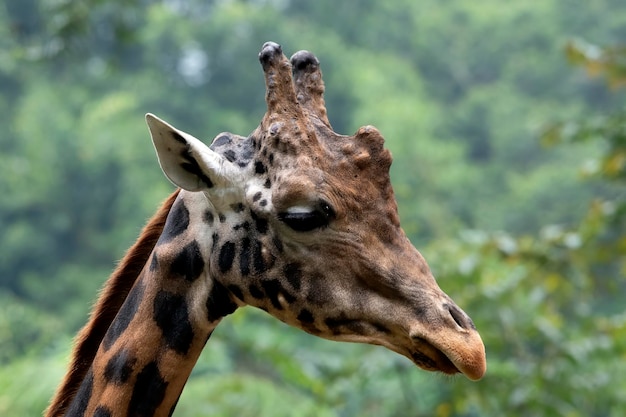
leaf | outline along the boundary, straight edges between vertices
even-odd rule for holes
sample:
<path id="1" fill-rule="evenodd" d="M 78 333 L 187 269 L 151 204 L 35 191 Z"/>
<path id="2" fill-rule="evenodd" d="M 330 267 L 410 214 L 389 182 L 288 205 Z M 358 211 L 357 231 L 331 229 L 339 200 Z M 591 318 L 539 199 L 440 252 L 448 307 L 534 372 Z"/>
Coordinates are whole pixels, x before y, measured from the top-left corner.
<path id="1" fill-rule="evenodd" d="M 603 165 L 604 173 L 611 177 L 616 177 L 622 175 L 626 169 L 626 151 L 622 150 L 617 151 L 608 155 L 604 161 Z"/>
<path id="2" fill-rule="evenodd" d="M 605 48 L 592 44 L 580 39 L 568 41 L 565 50 L 567 58 L 572 64 L 581 66 L 586 69 L 590 76 L 595 76 L 604 75 L 607 79 L 609 85 L 613 88 L 619 88 L 626 85 L 626 47 L 622 46 L 606 47 Z"/>

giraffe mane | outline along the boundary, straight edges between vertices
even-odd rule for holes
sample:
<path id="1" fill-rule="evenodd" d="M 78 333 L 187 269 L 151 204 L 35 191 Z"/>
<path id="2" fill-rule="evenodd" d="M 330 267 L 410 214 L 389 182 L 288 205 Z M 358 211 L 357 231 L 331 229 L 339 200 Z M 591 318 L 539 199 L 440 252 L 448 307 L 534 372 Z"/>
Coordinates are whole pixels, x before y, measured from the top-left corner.
<path id="1" fill-rule="evenodd" d="M 70 367 L 45 413 L 46 416 L 62 416 L 71 402 L 89 369 L 104 336 L 121 307 L 129 292 L 147 261 L 163 230 L 167 216 L 180 191 L 179 188 L 165 200 L 157 211 L 147 222 L 136 241 L 126 253 L 106 282 L 101 291 L 97 301 L 93 307 L 88 322 L 75 338 Z"/>

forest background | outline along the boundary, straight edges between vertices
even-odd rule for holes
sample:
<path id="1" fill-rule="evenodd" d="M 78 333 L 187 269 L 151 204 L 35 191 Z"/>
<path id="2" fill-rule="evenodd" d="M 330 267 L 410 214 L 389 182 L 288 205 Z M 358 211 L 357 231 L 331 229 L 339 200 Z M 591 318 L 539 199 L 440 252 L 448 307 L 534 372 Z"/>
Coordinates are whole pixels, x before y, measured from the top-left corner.
<path id="1" fill-rule="evenodd" d="M 0 416 L 33 416 L 41 414 L 66 369 L 72 337 L 84 322 L 101 285 L 157 206 L 173 189 L 160 172 L 142 115 L 150 111 L 208 142 L 224 129 L 246 135 L 264 115 L 264 83 L 256 54 L 265 40 L 278 41 L 288 55 L 303 48 L 318 55 L 325 75 L 329 116 L 336 131 L 348 134 L 369 123 L 381 129 L 394 156 L 392 176 L 404 229 L 429 262 L 441 286 L 473 318 L 486 344 L 488 373 L 479 383 L 422 372 L 402 357 L 379 347 L 335 343 L 308 336 L 248 307 L 223 320 L 199 360 L 174 415 L 189 416 L 623 416 L 626 410 L 626 189 L 626 116 L 622 86 L 626 81 L 626 55 L 619 45 L 626 42 L 626 8 L 621 0 L 464 1 L 458 0 L 329 1 L 261 0 L 116 0 L 7 0 L 0 7 L 0 263 Z"/>

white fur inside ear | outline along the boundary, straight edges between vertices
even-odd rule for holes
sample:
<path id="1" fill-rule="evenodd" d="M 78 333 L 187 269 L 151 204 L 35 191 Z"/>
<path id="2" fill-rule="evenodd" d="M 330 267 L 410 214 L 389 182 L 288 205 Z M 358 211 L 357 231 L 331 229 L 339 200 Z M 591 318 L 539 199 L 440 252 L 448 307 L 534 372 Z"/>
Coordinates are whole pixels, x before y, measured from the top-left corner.
<path id="1" fill-rule="evenodd" d="M 147 114 L 146 119 L 161 168 L 168 179 L 177 186 L 189 191 L 207 191 L 223 188 L 231 188 L 241 184 L 241 171 L 226 159 L 213 151 L 205 144 L 191 135 L 175 128 L 152 114 Z"/>

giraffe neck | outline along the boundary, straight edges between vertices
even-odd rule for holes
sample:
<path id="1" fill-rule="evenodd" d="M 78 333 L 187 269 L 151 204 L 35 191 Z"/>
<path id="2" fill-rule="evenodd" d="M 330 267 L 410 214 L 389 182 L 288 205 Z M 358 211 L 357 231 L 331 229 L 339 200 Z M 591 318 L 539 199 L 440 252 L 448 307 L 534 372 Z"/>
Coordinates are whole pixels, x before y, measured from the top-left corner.
<path id="1" fill-rule="evenodd" d="M 234 311 L 237 307 L 224 287 L 211 278 L 211 267 L 210 254 L 216 238 L 207 210 L 206 198 L 200 193 L 181 193 L 171 209 L 161 235 L 152 252 L 120 309 L 103 338 L 89 369 L 68 409 L 66 416 L 107 416 L 118 415 L 141 416 L 170 416 L 186 382 L 205 344 L 222 317 Z M 203 209 L 189 210 L 188 207 Z"/>

